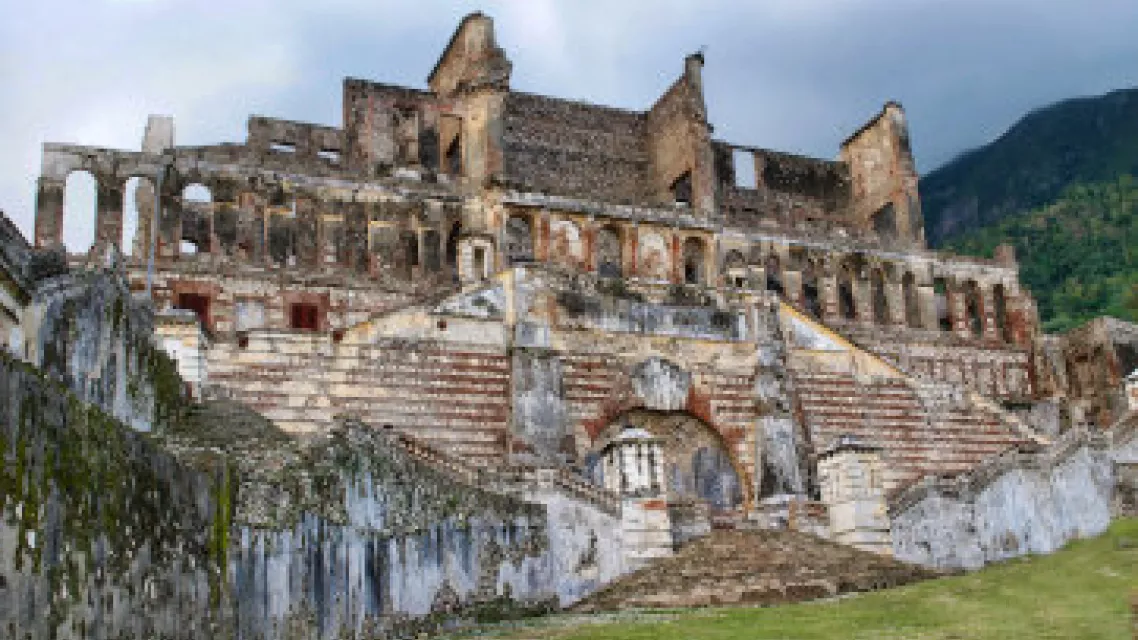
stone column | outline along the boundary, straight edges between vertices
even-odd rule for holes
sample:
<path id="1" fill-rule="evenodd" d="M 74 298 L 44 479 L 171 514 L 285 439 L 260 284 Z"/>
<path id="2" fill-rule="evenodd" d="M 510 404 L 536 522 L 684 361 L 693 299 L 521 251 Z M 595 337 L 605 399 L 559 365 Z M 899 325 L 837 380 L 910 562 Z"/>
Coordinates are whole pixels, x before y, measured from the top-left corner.
<path id="1" fill-rule="evenodd" d="M 630 227 L 626 227 L 622 235 L 622 239 L 626 245 L 622 251 L 622 273 L 624 277 L 632 277 L 637 276 L 639 272 L 638 263 L 639 258 L 638 254 L 639 234 L 638 224 L 634 223 Z"/>
<path id="2" fill-rule="evenodd" d="M 887 320 L 888 324 L 896 326 L 905 326 L 905 303 L 902 283 L 899 281 L 887 279 L 884 284 L 884 288 L 887 304 Z"/>
<path id="3" fill-rule="evenodd" d="M 590 217 L 582 227 L 582 237 L 583 267 L 586 271 L 593 272 L 597 270 L 596 251 L 596 242 L 597 226 L 594 218 Z"/>
<path id="4" fill-rule="evenodd" d="M 998 342 L 1002 342 L 1002 338 L 996 317 L 995 308 L 995 297 L 991 286 L 981 285 L 979 290 L 980 292 L 980 313 L 982 321 L 982 333 L 984 341 Z M 1006 314 L 1006 294 L 1005 297 L 1005 322 L 1007 321 Z"/>
<path id="5" fill-rule="evenodd" d="M 824 273 L 818 280 L 819 292 L 823 315 L 823 319 L 828 322 L 838 319 L 840 316 L 837 276 L 831 273 Z"/>
<path id="6" fill-rule="evenodd" d="M 65 186 L 65 179 L 60 179 L 49 177 L 40 177 L 37 181 L 37 192 L 35 230 L 35 247 L 45 247 L 62 244 L 63 209 Z"/>
<path id="7" fill-rule="evenodd" d="M 922 328 L 930 330 L 938 330 L 938 318 L 936 300 L 936 293 L 934 287 L 930 285 L 917 285 L 918 304 L 920 319 L 920 324 Z"/>
<path id="8" fill-rule="evenodd" d="M 123 185 L 113 177 L 101 177 L 97 179 L 96 227 L 95 244 L 112 243 L 121 249 L 123 233 Z"/>
<path id="9" fill-rule="evenodd" d="M 859 323 L 866 325 L 872 325 L 875 321 L 873 307 L 872 292 L 872 288 L 870 280 L 855 276 L 851 282 L 852 294 L 854 305 L 855 315 Z"/>
<path id="10" fill-rule="evenodd" d="M 969 325 L 966 303 L 965 294 L 962 287 L 957 282 L 948 281 L 946 295 L 948 312 L 953 332 L 963 338 L 967 338 L 971 337 L 971 329 Z"/>
<path id="11" fill-rule="evenodd" d="M 799 308 L 803 310 L 805 301 L 804 297 L 801 272 L 795 271 L 783 270 L 782 276 L 785 298 Z"/>

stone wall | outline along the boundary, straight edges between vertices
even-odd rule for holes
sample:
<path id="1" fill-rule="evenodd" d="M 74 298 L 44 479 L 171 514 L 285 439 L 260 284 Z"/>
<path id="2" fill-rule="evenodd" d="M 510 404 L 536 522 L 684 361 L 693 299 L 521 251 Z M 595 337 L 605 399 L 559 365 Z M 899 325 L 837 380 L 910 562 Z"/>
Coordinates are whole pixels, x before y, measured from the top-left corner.
<path id="1" fill-rule="evenodd" d="M 384 633 L 412 633 L 462 618 L 492 618 L 572 603 L 622 572 L 619 538 L 606 535 L 618 525 L 613 508 L 562 483 L 527 482 L 509 492 L 456 460 L 443 458 L 391 433 L 352 423 L 339 426 L 329 436 L 306 444 L 293 440 L 246 410 L 196 408 L 180 422 L 162 424 L 151 436 L 131 430 L 30 367 L 0 358 L 0 514 L 0 626 L 9 637 L 199 638 L 380 637 Z"/>
<path id="2" fill-rule="evenodd" d="M 134 298 L 119 273 L 95 269 L 73 271 L 39 282 L 25 313 L 24 331 L 26 335 L 25 358 L 48 376 L 62 381 L 83 401 L 104 409 L 115 418 L 138 430 L 147 431 L 155 424 L 172 418 L 180 406 L 185 389 L 174 364 L 153 338 L 153 317 L 147 304 Z"/>
<path id="3" fill-rule="evenodd" d="M 223 504 L 212 474 L 185 469 L 140 434 L 124 426 L 108 414 L 84 402 L 42 372 L 0 356 L 0 580 L 0 634 L 12 638 L 164 637 L 193 638 L 212 636 L 219 622 L 216 609 L 223 578 L 216 518 Z"/>
<path id="4" fill-rule="evenodd" d="M 1135 464 L 1138 451 L 1131 431 L 1093 436 L 1084 431 L 1072 431 L 1046 450 L 1011 451 L 952 479 L 929 477 L 892 499 L 890 507 L 895 556 L 900 559 L 935 567 L 975 569 L 988 563 L 1022 555 L 1051 553 L 1072 539 L 1099 535 L 1109 524 L 1115 499 L 1116 463 Z"/>
<path id="5" fill-rule="evenodd" d="M 641 202 L 648 196 L 645 188 L 649 169 L 646 142 L 645 120 L 642 114 L 512 91 L 506 96 L 502 137 L 507 181 L 524 190 L 588 197 L 604 201 Z"/>

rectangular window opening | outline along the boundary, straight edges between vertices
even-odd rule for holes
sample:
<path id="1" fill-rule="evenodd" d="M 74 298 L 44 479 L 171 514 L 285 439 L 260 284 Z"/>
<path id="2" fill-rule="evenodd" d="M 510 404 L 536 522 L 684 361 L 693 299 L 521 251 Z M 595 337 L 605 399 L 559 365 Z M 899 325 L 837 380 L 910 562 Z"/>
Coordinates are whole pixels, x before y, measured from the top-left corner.
<path id="1" fill-rule="evenodd" d="M 269 150 L 280 153 L 296 153 L 296 145 L 292 143 L 280 141 L 275 141 L 269 144 Z"/>
<path id="2" fill-rule="evenodd" d="M 317 305 L 309 303 L 293 303 L 290 308 L 290 328 L 298 330 L 315 331 L 319 330 L 319 309 Z"/>
<path id="3" fill-rule="evenodd" d="M 210 298 L 206 295 L 190 293 L 182 293 L 177 296 L 174 306 L 178 309 L 188 310 L 194 312 L 203 328 L 208 328 L 210 320 L 209 312 L 210 308 Z"/>
<path id="4" fill-rule="evenodd" d="M 735 182 L 736 188 L 756 189 L 755 161 L 753 152 L 738 149 L 733 149 L 733 159 Z"/>

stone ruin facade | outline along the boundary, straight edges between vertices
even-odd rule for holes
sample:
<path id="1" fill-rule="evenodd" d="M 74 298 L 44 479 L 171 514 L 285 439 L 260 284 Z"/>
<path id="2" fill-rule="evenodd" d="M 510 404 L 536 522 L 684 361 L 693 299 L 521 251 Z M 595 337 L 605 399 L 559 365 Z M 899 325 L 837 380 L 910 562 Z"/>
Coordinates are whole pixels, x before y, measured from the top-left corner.
<path id="1" fill-rule="evenodd" d="M 815 159 L 715 139 L 703 95 L 702 54 L 687 56 L 676 80 L 646 110 L 632 111 L 519 92 L 510 86 L 512 62 L 495 40 L 492 19 L 476 12 L 462 20 L 421 90 L 350 78 L 343 83 L 343 121 L 339 127 L 253 116 L 244 143 L 178 147 L 171 118 L 151 117 L 140 152 L 45 143 L 33 243 L 45 255 L 63 239 L 65 186 L 71 172 L 88 171 L 98 184 L 94 244 L 88 256 L 71 255 L 72 268 L 124 245 L 124 184 L 137 177 L 138 229 L 122 268 L 131 290 L 152 300 L 157 341 L 172 355 L 191 397 L 243 405 L 295 436 L 319 440 L 343 422 L 404 438 L 422 462 L 456 468 L 489 486 L 550 504 L 562 493 L 595 510 L 573 542 L 576 581 L 558 593 L 569 602 L 623 571 L 595 555 L 645 561 L 719 526 L 796 527 L 931 564 L 953 565 L 953 553 L 921 552 L 931 545 L 964 545 L 926 532 L 921 514 L 942 489 L 929 478 L 960 477 L 1063 443 L 1063 451 L 1122 450 L 1077 434 L 1106 433 L 1133 414 L 1125 386 L 1138 342 L 1124 322 L 1062 338 L 1041 335 L 1034 300 L 1021 285 L 1014 252 L 1002 246 L 993 260 L 948 255 L 927 248 L 905 112 L 892 101 L 840 145 L 836 160 Z M 18 299 L 8 299 L 14 354 L 28 357 Z M 1102 518 L 1097 511 L 1085 526 L 1063 522 L 1060 537 L 1093 530 Z M 208 203 L 184 197 L 191 184 L 208 188 Z M 1007 530 L 1052 526 L 1021 518 Z M 1111 492 L 1088 479 L 1087 492 Z"/>

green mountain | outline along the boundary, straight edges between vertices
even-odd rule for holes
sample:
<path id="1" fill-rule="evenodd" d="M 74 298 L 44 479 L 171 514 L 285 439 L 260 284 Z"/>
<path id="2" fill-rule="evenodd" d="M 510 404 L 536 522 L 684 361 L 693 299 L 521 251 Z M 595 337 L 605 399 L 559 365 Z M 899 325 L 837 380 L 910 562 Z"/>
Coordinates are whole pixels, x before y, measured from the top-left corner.
<path id="1" fill-rule="evenodd" d="M 1047 331 L 1063 331 L 1096 316 L 1107 315 L 1138 322 L 1138 88 L 1116 91 L 1099 97 L 1073 99 L 1031 112 L 994 142 L 964 154 L 924 177 L 920 184 L 929 243 L 958 253 L 991 257 L 995 246 L 1004 242 L 1014 245 L 1021 267 L 1021 280 L 1038 299 L 1041 319 Z"/>
<path id="2" fill-rule="evenodd" d="M 964 154 L 924 177 L 920 183 L 927 236 L 932 246 L 940 246 L 950 239 L 976 228 L 992 224 L 1012 214 L 1044 206 L 1057 200 L 1070 185 L 1109 182 L 1124 174 L 1138 175 L 1138 87 L 1095 97 L 1067 100 L 1029 113 L 1000 137 L 989 144 Z"/>
<path id="3" fill-rule="evenodd" d="M 1063 331 L 1096 316 L 1109 315 L 1138 323 L 1138 178 L 1124 175 L 1111 182 L 1069 186 L 1053 203 L 1024 212 L 1010 215 L 994 223 L 957 236 L 946 243 L 945 248 L 956 253 L 991 257 L 995 246 L 1005 242 L 1014 245 L 1021 267 L 1021 280 L 1037 297 L 1041 319 L 1046 331 Z"/>

